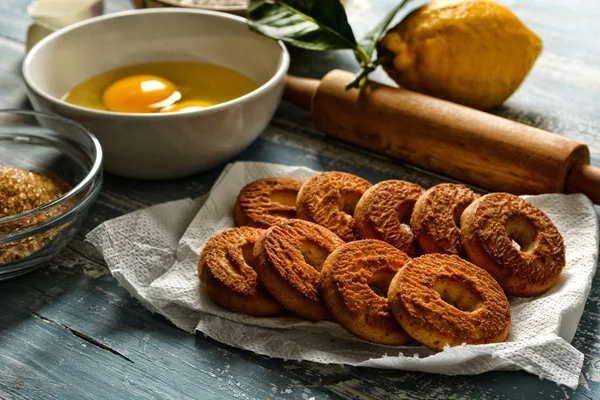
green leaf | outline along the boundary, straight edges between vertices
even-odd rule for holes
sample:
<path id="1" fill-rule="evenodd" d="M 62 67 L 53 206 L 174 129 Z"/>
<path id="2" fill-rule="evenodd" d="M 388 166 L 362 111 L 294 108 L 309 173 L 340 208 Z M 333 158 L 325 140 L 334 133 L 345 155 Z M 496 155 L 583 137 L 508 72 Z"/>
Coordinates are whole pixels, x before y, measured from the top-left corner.
<path id="1" fill-rule="evenodd" d="M 370 60 L 375 49 L 382 36 L 396 16 L 397 14 L 410 0 L 403 0 L 392 10 L 388 14 L 384 19 L 362 38 L 359 44 L 366 52 Z M 358 62 L 361 62 L 360 58 Z"/>
<path id="2" fill-rule="evenodd" d="M 340 0 L 250 0 L 247 15 L 251 29 L 266 36 L 303 48 L 322 51 L 326 50 L 349 49 L 359 52 L 357 42 L 347 19 L 345 9 Z"/>
<path id="3" fill-rule="evenodd" d="M 364 56 L 355 52 L 357 60 L 361 65 L 361 69 L 354 79 L 346 85 L 346 89 L 355 88 L 361 88 L 367 80 L 367 76 L 380 65 L 391 61 L 391 54 L 384 54 L 375 60 L 371 61 L 374 51 L 383 35 L 398 13 L 410 0 L 403 0 L 393 9 L 388 13 L 386 17 L 360 40 L 359 47 L 364 52 Z M 369 62 L 364 62 L 365 55 Z"/>

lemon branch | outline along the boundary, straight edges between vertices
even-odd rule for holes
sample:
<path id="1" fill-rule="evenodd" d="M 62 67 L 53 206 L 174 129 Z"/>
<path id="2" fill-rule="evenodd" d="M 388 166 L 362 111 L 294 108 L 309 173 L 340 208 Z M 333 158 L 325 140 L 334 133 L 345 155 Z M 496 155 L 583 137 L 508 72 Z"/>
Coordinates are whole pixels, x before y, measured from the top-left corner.
<path id="1" fill-rule="evenodd" d="M 247 13 L 250 28 L 259 33 L 277 40 L 281 40 L 294 46 L 317 51 L 349 49 L 353 51 L 361 69 L 355 78 L 348 84 L 347 88 L 360 88 L 366 81 L 367 76 L 381 64 L 389 60 L 384 56 L 373 60 L 373 54 L 380 39 L 397 14 L 410 0 L 403 0 L 378 24 L 358 43 L 348 22 L 344 4 L 339 0 L 250 0 Z"/>
<path id="2" fill-rule="evenodd" d="M 388 53 L 376 59 L 372 62 L 367 63 L 362 65 L 359 74 L 358 72 L 352 81 L 351 81 L 345 86 L 346 90 L 353 88 L 360 88 L 365 84 L 367 76 L 381 65 L 391 62 L 393 59 L 393 55 Z"/>
<path id="3" fill-rule="evenodd" d="M 392 23 L 397 14 L 410 0 L 403 0 L 393 9 L 389 12 L 387 16 L 368 33 L 363 38 L 359 43 L 355 51 L 356 57 L 361 67 L 361 69 L 354 79 L 346 85 L 346 90 L 353 88 L 359 88 L 363 86 L 366 81 L 367 76 L 376 69 L 380 65 L 392 61 L 392 54 L 386 54 L 379 57 L 373 61 L 371 61 L 373 53 L 377 45 L 388 26 Z"/>

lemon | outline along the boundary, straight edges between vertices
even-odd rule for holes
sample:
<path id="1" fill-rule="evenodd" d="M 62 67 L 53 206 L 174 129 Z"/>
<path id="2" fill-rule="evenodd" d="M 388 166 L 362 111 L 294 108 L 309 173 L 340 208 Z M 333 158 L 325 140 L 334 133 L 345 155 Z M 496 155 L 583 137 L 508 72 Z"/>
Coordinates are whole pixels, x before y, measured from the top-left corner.
<path id="1" fill-rule="evenodd" d="M 501 104 L 512 95 L 525 78 L 542 50 L 542 43 L 539 37 L 531 31 L 507 8 L 492 1 L 484 0 L 437 0 L 414 10 L 397 25 L 388 31 L 379 44 L 378 49 L 380 53 L 390 52 L 394 55 L 390 63 L 384 64 L 384 68 L 390 77 L 403 87 L 482 110 L 488 110 Z"/>

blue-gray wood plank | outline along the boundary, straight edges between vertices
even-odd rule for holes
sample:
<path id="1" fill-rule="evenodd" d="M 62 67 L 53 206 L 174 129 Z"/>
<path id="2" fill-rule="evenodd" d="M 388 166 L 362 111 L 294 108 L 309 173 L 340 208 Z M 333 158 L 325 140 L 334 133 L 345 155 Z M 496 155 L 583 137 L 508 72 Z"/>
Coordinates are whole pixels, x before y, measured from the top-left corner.
<path id="1" fill-rule="evenodd" d="M 107 175 L 104 190 L 88 216 L 83 229 L 61 255 L 31 274 L 0 284 L 0 399 L 104 399 L 127 398 L 158 399 L 291 398 L 402 399 L 562 399 L 600 399 L 600 277 L 596 278 L 573 344 L 585 354 L 584 369 L 576 392 L 521 372 L 497 372 L 474 376 L 449 377 L 422 373 L 356 368 L 274 360 L 223 345 L 201 335 L 191 336 L 177 329 L 161 317 L 148 312 L 111 278 L 101 257 L 84 240 L 85 233 L 103 221 L 155 203 L 207 193 L 223 166 L 189 179 L 148 184 Z M 505 0 L 506 4 L 544 39 L 545 52 L 520 90 L 495 113 L 583 141 L 592 148 L 594 165 L 600 165 L 600 56 L 595 39 L 600 35 L 600 4 L 588 1 L 532 0 Z M 312 130 L 308 114 L 283 103 L 276 114 L 275 128 L 264 134 L 236 159 L 266 161 L 353 172 L 373 181 L 394 177 L 410 180 L 426 187 L 448 179 L 326 139 Z M 28 107 L 19 71 L 28 21 L 25 11 L 29 0 L 1 0 L 0 5 L 0 107 Z M 292 74 L 319 77 L 332 68 L 357 69 L 351 54 L 341 52 L 322 54 L 293 50 Z M 347 0 L 351 21 L 359 35 L 387 11 L 396 0 Z M 107 0 L 107 12 L 130 9 L 128 0 Z M 381 72 L 375 78 L 388 81 Z"/>

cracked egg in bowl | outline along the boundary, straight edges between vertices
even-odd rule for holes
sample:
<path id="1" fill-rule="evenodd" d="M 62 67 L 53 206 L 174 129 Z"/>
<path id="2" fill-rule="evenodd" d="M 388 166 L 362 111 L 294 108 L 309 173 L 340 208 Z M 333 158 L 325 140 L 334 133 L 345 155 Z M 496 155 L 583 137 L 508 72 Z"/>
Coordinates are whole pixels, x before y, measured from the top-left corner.
<path id="1" fill-rule="evenodd" d="M 289 63 L 289 56 L 283 44 L 251 32 L 243 18 L 221 13 L 197 10 L 164 8 L 110 14 L 84 21 L 54 33 L 37 44 L 28 54 L 23 65 L 23 73 L 31 102 L 35 110 L 56 113 L 79 122 L 95 134 L 103 147 L 105 171 L 122 176 L 150 180 L 178 178 L 198 173 L 228 160 L 252 143 L 269 122 L 280 100 Z"/>

